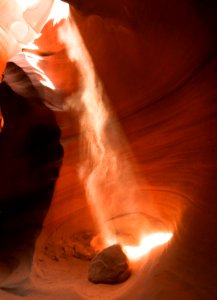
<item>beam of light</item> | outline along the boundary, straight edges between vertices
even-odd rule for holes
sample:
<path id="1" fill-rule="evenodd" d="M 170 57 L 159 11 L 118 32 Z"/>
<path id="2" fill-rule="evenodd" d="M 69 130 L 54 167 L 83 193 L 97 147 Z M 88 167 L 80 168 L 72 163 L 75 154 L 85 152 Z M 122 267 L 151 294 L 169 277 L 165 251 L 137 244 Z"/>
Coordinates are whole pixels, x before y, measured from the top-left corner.
<path id="1" fill-rule="evenodd" d="M 107 103 L 105 104 L 106 95 L 102 85 L 96 74 L 92 60 L 85 46 L 78 29 L 74 21 L 71 20 L 63 23 L 58 30 L 60 40 L 65 46 L 69 59 L 78 66 L 82 80 L 82 87 L 79 93 L 79 97 L 75 99 L 73 95 L 68 99 L 66 109 L 73 110 L 77 110 L 80 114 L 80 127 L 83 139 L 83 150 L 85 154 L 79 170 L 80 177 L 84 185 L 88 202 L 104 245 L 106 247 L 117 242 L 117 238 L 112 228 L 106 224 L 105 220 L 111 217 L 110 213 L 115 213 L 120 209 L 133 210 L 136 201 L 135 192 L 137 189 L 137 184 L 132 169 L 128 160 L 124 156 L 123 149 L 124 145 L 123 138 L 117 126 L 113 124 L 112 130 L 108 135 L 108 130 L 111 120 L 115 120 Z M 169 233 L 157 233 L 152 235 L 142 238 L 141 243 L 138 247 L 124 245 L 123 248 L 130 260 L 135 260 L 140 258 L 156 247 L 165 243 L 173 236 Z M 69 7 L 62 2 L 56 0 L 54 4 L 54 8 L 49 18 L 55 20 L 53 24 L 58 21 L 61 14 L 63 18 L 68 18 L 69 14 Z M 46 77 L 42 70 L 37 66 L 38 58 L 32 54 L 27 54 L 27 60 L 32 61 L 36 69 L 42 76 Z M 55 89 L 50 80 L 47 77 L 43 84 Z"/>
<path id="2" fill-rule="evenodd" d="M 167 233 L 160 232 L 152 234 L 143 237 L 141 240 L 139 245 L 137 246 L 135 246 L 123 245 L 123 250 L 127 256 L 130 261 L 134 261 L 138 260 L 149 253 L 154 248 L 167 243 L 172 237 L 174 235 L 171 233 Z"/>
<path id="3" fill-rule="evenodd" d="M 82 111 L 80 118 L 80 124 L 83 140 L 82 146 L 84 154 L 82 163 L 79 171 L 80 177 L 84 184 L 87 199 L 94 218 L 102 239 L 104 239 L 105 246 L 108 245 L 107 240 L 115 241 L 116 239 L 113 233 L 113 228 L 109 228 L 104 222 L 120 209 L 130 210 L 134 209 L 135 199 L 134 191 L 136 187 L 135 179 L 128 160 L 125 156 L 123 149 L 125 146 L 125 141 L 118 127 L 117 122 L 112 125 L 109 129 L 110 124 L 114 117 L 108 104 L 107 98 L 101 82 L 96 74 L 92 60 L 85 46 L 76 24 L 73 19 L 59 30 L 59 36 L 61 40 L 65 45 L 69 58 L 72 62 L 76 62 L 79 69 L 82 80 L 82 89 L 80 93 L 80 98 L 75 102 L 72 96 L 69 100 L 67 109 Z"/>

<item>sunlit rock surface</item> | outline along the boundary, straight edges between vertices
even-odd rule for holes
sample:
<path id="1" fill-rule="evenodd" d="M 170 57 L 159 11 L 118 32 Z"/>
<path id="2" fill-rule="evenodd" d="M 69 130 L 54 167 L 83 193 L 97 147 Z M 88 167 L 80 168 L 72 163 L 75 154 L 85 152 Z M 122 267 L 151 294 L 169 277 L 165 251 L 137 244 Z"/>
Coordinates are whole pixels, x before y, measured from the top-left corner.
<path id="1" fill-rule="evenodd" d="M 75 8 L 72 12 L 94 64 L 97 73 L 103 84 L 111 105 L 118 120 L 131 150 L 130 155 L 144 198 L 141 207 L 142 212 L 158 219 L 160 224 L 174 231 L 174 238 L 161 256 L 152 256 L 147 264 L 142 264 L 126 283 L 116 288 L 94 287 L 87 280 L 88 266 L 78 260 L 69 259 L 56 262 L 48 259 L 43 251 L 47 243 L 52 239 L 54 248 L 73 234 L 80 231 L 96 230 L 87 205 L 83 188 L 78 175 L 78 165 L 80 161 L 79 116 L 76 112 L 56 112 L 56 116 L 62 131 L 62 142 L 65 152 L 64 160 L 52 202 L 44 224 L 43 230 L 37 244 L 32 274 L 35 285 L 38 289 L 46 290 L 46 295 L 30 295 L 28 299 L 71 299 L 100 298 L 111 299 L 181 299 L 217 299 L 216 283 L 217 243 L 216 237 L 217 211 L 216 199 L 217 195 L 217 144 L 216 127 L 217 123 L 216 22 L 216 6 L 215 2 L 195 1 L 128 1 L 83 1 L 71 1 Z M 55 56 L 43 60 L 44 68 L 49 68 L 49 59 L 53 63 L 48 75 L 56 81 L 60 91 L 64 90 L 64 81 L 58 81 L 58 73 L 64 74 L 57 55 L 55 61 Z M 76 64 L 71 63 L 72 70 L 65 72 L 66 79 L 75 82 L 72 92 L 79 91 L 79 71 Z M 4 293 L 2 299 L 17 299 Z M 70 83 L 67 87 L 67 96 L 70 89 Z M 60 59 L 67 61 L 63 54 Z"/>

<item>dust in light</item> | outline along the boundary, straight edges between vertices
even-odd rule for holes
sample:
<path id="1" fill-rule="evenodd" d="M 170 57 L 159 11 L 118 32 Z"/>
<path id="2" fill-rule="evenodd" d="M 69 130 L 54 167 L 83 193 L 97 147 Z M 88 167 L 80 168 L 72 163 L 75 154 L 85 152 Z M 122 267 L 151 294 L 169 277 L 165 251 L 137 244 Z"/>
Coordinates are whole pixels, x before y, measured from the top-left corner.
<path id="1" fill-rule="evenodd" d="M 59 28 L 59 38 L 61 42 L 65 44 L 69 59 L 78 66 L 82 80 L 82 89 L 78 92 L 79 96 L 71 95 L 68 100 L 65 109 L 77 111 L 80 113 L 80 128 L 83 137 L 82 146 L 84 155 L 79 171 L 80 178 L 84 185 L 88 202 L 94 219 L 100 235 L 104 240 L 104 248 L 118 241 L 112 226 L 107 225 L 106 221 L 117 213 L 129 212 L 138 209 L 134 200 L 138 198 L 138 185 L 129 161 L 127 157 L 124 157 L 124 152 L 123 148 L 125 141 L 123 136 L 108 105 L 108 100 L 101 82 L 96 74 L 92 60 L 85 46 L 75 22 L 71 19 Z M 146 255 L 154 248 L 167 243 L 172 238 L 173 234 L 168 232 L 158 232 L 150 234 L 147 234 L 141 238 L 140 245 L 134 246 L 122 244 L 123 250 L 130 261 L 135 261 Z M 69 17 L 69 5 L 58 0 L 55 0 L 53 6 L 49 19 L 53 19 L 53 24 Z M 32 54 L 27 54 L 27 59 L 42 76 L 42 83 L 52 89 L 56 89 L 52 82 L 38 66 L 39 58 Z M 31 3 L 35 4 L 36 0 Z"/>

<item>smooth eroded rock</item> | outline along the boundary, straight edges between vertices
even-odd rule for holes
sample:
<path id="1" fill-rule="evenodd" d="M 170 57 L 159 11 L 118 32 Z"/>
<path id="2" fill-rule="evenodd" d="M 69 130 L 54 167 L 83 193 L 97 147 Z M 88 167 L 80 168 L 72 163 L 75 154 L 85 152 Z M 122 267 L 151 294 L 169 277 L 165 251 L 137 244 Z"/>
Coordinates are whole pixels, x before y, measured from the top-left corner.
<path id="1" fill-rule="evenodd" d="M 120 245 L 116 244 L 105 249 L 101 252 L 95 256 L 91 262 L 88 275 L 88 280 L 94 283 L 98 283 L 115 284 L 123 282 L 129 278 L 131 272 L 130 272 L 126 255 L 124 254 Z"/>

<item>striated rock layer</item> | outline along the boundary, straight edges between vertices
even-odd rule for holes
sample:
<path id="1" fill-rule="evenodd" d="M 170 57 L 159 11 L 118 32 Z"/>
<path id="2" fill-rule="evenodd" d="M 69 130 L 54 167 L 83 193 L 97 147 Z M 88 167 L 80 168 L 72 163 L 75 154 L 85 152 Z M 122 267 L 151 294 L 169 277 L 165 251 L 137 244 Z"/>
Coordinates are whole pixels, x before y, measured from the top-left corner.
<path id="1" fill-rule="evenodd" d="M 124 1 L 72 1 L 72 13 L 94 64 L 95 69 L 100 79 L 131 150 L 130 155 L 135 165 L 135 171 L 144 199 L 140 204 L 142 214 L 147 214 L 174 231 L 174 238 L 165 252 L 156 259 L 151 259 L 145 266 L 141 265 L 127 282 L 117 287 L 92 286 L 87 280 L 88 264 L 69 258 L 56 262 L 48 260 L 43 251 L 47 243 L 52 241 L 54 249 L 77 232 L 96 231 L 86 200 L 83 188 L 78 176 L 78 165 L 80 161 L 80 138 L 78 113 L 56 112 L 56 116 L 62 131 L 62 142 L 65 152 L 64 160 L 52 202 L 35 252 L 34 267 L 35 285 L 39 289 L 43 286 L 47 295 L 32 295 L 25 298 L 38 300 L 53 299 L 99 299 L 103 298 L 108 299 L 166 299 L 217 299 L 216 280 L 217 242 L 216 238 L 217 212 L 216 198 L 217 194 L 217 138 L 216 131 L 217 119 L 216 26 L 216 5 L 214 1 L 166 1 L 161 0 L 151 1 L 128 0 Z M 44 69 L 49 68 L 49 74 L 58 87 L 58 92 L 64 93 L 64 80 L 58 80 L 59 74 L 66 79 L 66 95 L 80 91 L 79 71 L 75 63 L 69 63 L 64 51 L 44 60 L 40 63 Z M 13 296 L 4 294 L 0 298 L 14 300 Z M 62 104 L 57 101 L 54 105 L 62 108 Z M 47 45 L 46 38 L 40 46 Z M 47 28 L 47 34 L 51 33 L 52 28 Z M 70 71 L 63 67 L 65 62 Z M 74 82 L 70 91 L 70 81 Z"/>

